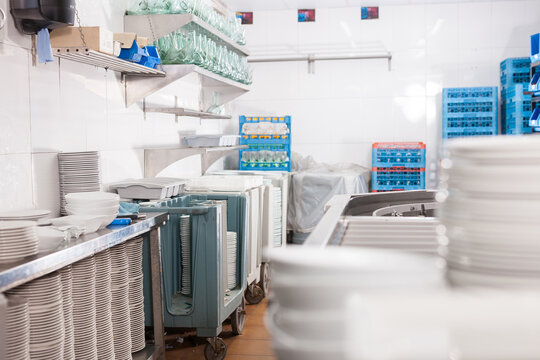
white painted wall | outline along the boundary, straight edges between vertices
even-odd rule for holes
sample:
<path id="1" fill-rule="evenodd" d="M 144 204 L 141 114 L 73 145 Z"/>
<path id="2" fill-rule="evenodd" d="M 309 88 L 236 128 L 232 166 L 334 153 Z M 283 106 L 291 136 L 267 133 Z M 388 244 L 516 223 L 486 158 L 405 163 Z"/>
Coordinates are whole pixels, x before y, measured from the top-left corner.
<path id="1" fill-rule="evenodd" d="M 428 172 L 433 174 L 438 162 L 437 150 L 440 137 L 442 87 L 499 86 L 499 62 L 508 57 L 529 56 L 529 35 L 540 31 L 540 0 L 524 1 L 496 1 L 465 3 L 389 6 L 380 6 L 380 20 L 360 21 L 360 8 L 317 9 L 317 22 L 298 24 L 296 10 L 254 12 L 254 25 L 246 25 L 248 45 L 256 55 L 303 52 L 322 52 L 337 46 L 350 52 L 368 48 L 384 48 L 392 52 L 392 71 L 388 72 L 386 60 L 365 60 L 317 62 L 315 74 L 308 74 L 306 63 L 277 63 L 255 64 L 253 91 L 234 102 L 233 113 L 237 115 L 280 115 L 287 114 L 292 116 L 293 141 L 292 150 L 305 155 L 312 155 L 320 162 L 353 162 L 371 168 L 371 143 L 379 141 L 425 141 L 428 146 Z M 427 185 L 434 188 L 438 182 L 434 177 Z"/>
<path id="2" fill-rule="evenodd" d="M 64 61 L 32 66 L 30 50 L 31 45 L 30 38 L 19 34 L 13 27 L 9 16 L 9 25 L 0 32 L 0 203 L 2 209 L 26 208 L 34 206 L 51 209 L 56 213 L 59 209 L 59 195 L 56 153 L 60 151 L 77 151 L 100 150 L 102 158 L 102 178 L 104 184 L 130 177 L 143 177 L 143 151 L 145 147 L 175 145 L 179 142 L 178 130 L 196 130 L 200 133 L 220 133 L 228 124 L 218 120 L 181 119 L 179 124 L 175 123 L 173 115 L 147 114 L 146 120 L 137 104 L 125 109 L 119 74 L 83 64 Z M 123 31 L 123 15 L 127 0 L 99 0 L 95 1 L 77 1 L 82 25 L 101 25 L 113 31 Z M 173 105 L 173 95 L 180 96 L 182 105 L 196 107 L 198 102 L 197 79 L 172 85 L 149 98 L 151 102 Z M 185 176 L 200 175 L 200 159 L 192 157 L 168 170 L 163 175 Z M 0 8 L 7 9 L 8 0 L 0 0 Z"/>

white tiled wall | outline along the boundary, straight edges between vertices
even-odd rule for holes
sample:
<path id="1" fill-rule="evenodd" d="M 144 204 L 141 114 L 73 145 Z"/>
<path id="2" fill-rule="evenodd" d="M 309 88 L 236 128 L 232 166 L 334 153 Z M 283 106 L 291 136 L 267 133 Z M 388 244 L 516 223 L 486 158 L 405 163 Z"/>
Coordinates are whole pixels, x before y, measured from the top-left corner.
<path id="1" fill-rule="evenodd" d="M 178 130 L 195 130 L 201 133 L 218 133 L 227 128 L 232 128 L 230 123 L 215 120 L 181 119 L 177 125 L 172 115 L 147 114 L 146 119 L 138 104 L 125 108 L 123 90 L 119 74 L 102 69 L 63 60 L 32 66 L 30 37 L 18 34 L 9 16 L 9 24 L 0 31 L 0 199 L 1 209 L 25 208 L 34 206 L 51 209 L 56 213 L 59 207 L 58 173 L 56 155 L 58 151 L 75 151 L 100 150 L 102 160 L 102 176 L 104 184 L 131 177 L 143 177 L 143 160 L 145 147 L 177 145 L 179 141 Z M 77 1 L 82 25 L 97 25 L 104 26 L 113 31 L 123 31 L 123 16 L 127 0 L 99 0 L 95 1 Z M 173 104 L 172 99 L 175 94 L 184 106 L 198 106 L 198 84 L 188 81 L 168 88 L 150 97 L 149 102 Z M 192 176 L 200 174 L 200 160 L 193 157 L 169 167 L 163 174 L 172 176 Z M 0 8 L 7 10 L 8 0 L 0 0 Z"/>
<path id="2" fill-rule="evenodd" d="M 237 115 L 291 115 L 293 122 L 293 151 L 312 156 L 320 162 L 341 162 L 352 161 L 371 168 L 371 143 L 378 141 L 425 141 L 428 146 L 428 171 L 438 163 L 437 151 L 441 132 L 441 93 L 443 87 L 486 86 L 499 86 L 499 62 L 508 57 L 529 56 L 529 35 L 540 31 L 540 0 L 527 0 L 380 7 L 380 20 L 360 21 L 360 8 L 317 9 L 317 23 L 297 23 L 295 10 L 254 12 L 254 25 L 246 25 L 248 44 L 256 55 L 287 53 L 317 48 L 320 53 L 328 52 L 339 44 L 342 49 L 356 53 L 367 48 L 384 48 L 392 53 L 392 71 L 388 71 L 386 60 L 364 60 L 316 62 L 316 74 L 308 74 L 306 63 L 267 63 L 255 64 L 253 91 L 234 102 L 233 113 Z M 432 179 L 427 186 L 436 186 L 436 179 Z"/>

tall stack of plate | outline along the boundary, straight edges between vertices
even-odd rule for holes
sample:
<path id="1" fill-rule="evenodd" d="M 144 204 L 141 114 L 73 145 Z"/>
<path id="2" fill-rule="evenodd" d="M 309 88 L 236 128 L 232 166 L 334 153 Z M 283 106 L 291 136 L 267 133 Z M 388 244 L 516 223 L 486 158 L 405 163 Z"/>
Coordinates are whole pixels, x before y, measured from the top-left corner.
<path id="1" fill-rule="evenodd" d="M 75 350 L 73 318 L 72 282 L 72 267 L 70 265 L 59 270 L 61 280 L 62 290 L 63 309 L 64 319 L 65 334 L 64 347 L 64 360 L 75 360 Z"/>
<path id="2" fill-rule="evenodd" d="M 180 235 L 181 249 L 180 247 L 181 255 L 181 294 L 186 296 L 190 296 L 192 291 L 191 284 L 191 232 L 190 215 L 182 215 L 180 218 Z"/>
<path id="3" fill-rule="evenodd" d="M 115 360 L 130 360 L 132 351 L 131 346 L 131 332 L 129 298 L 129 263 L 125 243 L 112 247 L 110 252 L 111 258 L 111 266 L 112 314 L 114 341 Z"/>
<path id="4" fill-rule="evenodd" d="M 28 301 L 22 297 L 12 296 L 8 296 L 8 305 L 6 313 L 5 334 L 5 352 L 6 360 L 30 360 L 30 323 Z"/>
<path id="5" fill-rule="evenodd" d="M 25 257 L 37 254 L 39 242 L 36 232 L 36 222 L 32 221 L 0 221 L 0 263 L 7 263 L 17 261 L 22 259 Z"/>
<path id="6" fill-rule="evenodd" d="M 274 220 L 274 234 L 273 243 L 274 247 L 278 247 L 282 246 L 282 190 L 278 187 L 273 187 L 274 205 L 274 212 L 273 216 Z"/>
<path id="7" fill-rule="evenodd" d="M 64 350 L 64 320 L 62 304 L 62 288 L 59 274 L 56 272 L 51 274 L 37 279 L 16 288 L 9 290 L 8 294 L 22 297 L 28 299 L 30 326 L 30 359 L 54 360 L 62 359 Z"/>
<path id="8" fill-rule="evenodd" d="M 141 236 L 130 241 L 125 245 L 129 263 L 129 302 L 130 314 L 131 336 L 131 342 L 132 352 L 136 352 L 142 350 L 146 346 L 145 341 L 145 323 L 144 306 L 143 283 L 142 257 L 143 255 L 143 240 Z"/>
<path id="9" fill-rule="evenodd" d="M 96 308 L 96 267 L 95 258 L 92 256 L 75 263 L 72 266 L 72 288 L 73 310 L 73 320 L 75 344 L 75 351 L 76 359 L 98 359 L 97 352 Z"/>
<path id="10" fill-rule="evenodd" d="M 111 263 L 110 250 L 108 249 L 95 255 L 96 271 L 95 292 L 96 290 L 96 319 L 97 341 L 97 347 L 98 359 L 103 360 L 114 360 L 113 326 L 111 304 L 112 299 L 111 286 Z"/>
<path id="11" fill-rule="evenodd" d="M 62 215 L 66 215 L 65 206 L 66 205 L 64 195 L 75 192 L 89 192 L 100 191 L 101 186 L 100 169 L 100 159 L 98 151 L 84 152 L 58 153 L 59 182 L 60 186 L 60 210 Z"/>
<path id="12" fill-rule="evenodd" d="M 51 212 L 50 210 L 32 209 L 27 209 L 23 210 L 16 210 L 5 212 L 0 212 L 0 221 L 36 221 L 49 215 Z"/>
<path id="13" fill-rule="evenodd" d="M 517 286 L 540 287 L 540 243 L 538 239 L 540 224 L 537 217 L 540 210 L 540 187 L 537 182 L 540 177 L 540 169 L 535 165 L 540 163 L 540 137 L 504 137 L 494 137 L 448 141 L 446 158 L 443 162 L 442 186 L 444 190 L 438 198 L 443 202 L 439 216 L 446 229 L 440 238 L 441 253 L 447 259 L 447 278 L 453 285 L 486 285 L 498 287 Z"/>
<path id="14" fill-rule="evenodd" d="M 238 251 L 237 242 L 237 232 L 227 232 L 227 281 L 228 289 L 231 290 L 237 287 L 237 249 Z"/>

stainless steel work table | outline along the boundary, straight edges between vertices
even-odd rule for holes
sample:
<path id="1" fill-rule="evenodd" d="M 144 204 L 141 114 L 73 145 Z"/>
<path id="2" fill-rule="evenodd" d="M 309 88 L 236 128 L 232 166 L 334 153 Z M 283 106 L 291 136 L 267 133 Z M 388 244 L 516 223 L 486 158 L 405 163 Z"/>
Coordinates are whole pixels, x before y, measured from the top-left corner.
<path id="1" fill-rule="evenodd" d="M 94 233 L 82 236 L 58 247 L 54 250 L 41 253 L 18 262 L 6 264 L 0 264 L 0 293 L 55 271 L 131 239 L 150 232 L 150 249 L 153 317 L 153 321 L 155 345 L 149 345 L 138 353 L 133 354 L 133 360 L 164 359 L 165 347 L 163 325 L 161 276 L 161 245 L 159 227 L 168 220 L 168 213 L 146 213 L 146 219 L 135 221 L 129 226 L 112 226 Z"/>

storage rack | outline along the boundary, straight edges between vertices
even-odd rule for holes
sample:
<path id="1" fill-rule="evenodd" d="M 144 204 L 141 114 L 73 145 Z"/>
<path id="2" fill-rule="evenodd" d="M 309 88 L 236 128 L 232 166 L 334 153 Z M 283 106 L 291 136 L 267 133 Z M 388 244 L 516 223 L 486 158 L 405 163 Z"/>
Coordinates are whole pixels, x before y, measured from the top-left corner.
<path id="1" fill-rule="evenodd" d="M 420 142 L 399 142 L 395 143 L 374 143 L 372 146 L 372 192 L 396 191 L 425 189 L 426 144 Z"/>
<path id="2" fill-rule="evenodd" d="M 529 122 L 529 126 L 533 127 L 533 132 L 540 132 L 540 71 L 537 70 L 540 68 L 540 33 L 531 36 L 531 56 L 530 73 L 531 79 L 528 90 L 531 97 L 531 116 Z"/>
<path id="3" fill-rule="evenodd" d="M 529 126 L 529 121 L 531 114 L 531 96 L 526 94 L 527 86 L 530 81 L 530 58 L 510 58 L 501 62 L 500 66 L 501 76 L 501 134 L 524 134 L 531 133 L 532 129 Z"/>
<path id="4" fill-rule="evenodd" d="M 486 135 L 496 135 L 498 132 L 498 91 L 497 87 L 472 87 L 468 88 L 447 88 L 443 89 L 443 124 L 442 135 L 443 139 L 459 137 Z"/>
<path id="5" fill-rule="evenodd" d="M 291 116 L 275 117 L 252 117 L 240 116 L 239 121 L 240 144 L 248 146 L 248 148 L 240 151 L 239 158 L 239 170 L 265 171 L 291 171 Z M 285 124 L 287 128 L 287 133 L 245 133 L 245 126 L 258 123 Z M 286 152 L 286 160 L 282 162 L 271 162 L 249 161 L 248 156 L 261 151 L 278 152 Z"/>

